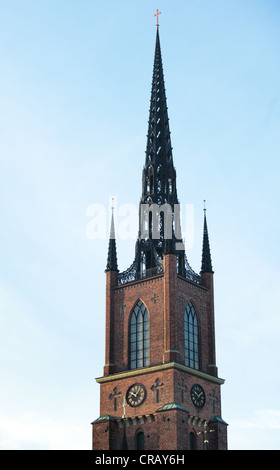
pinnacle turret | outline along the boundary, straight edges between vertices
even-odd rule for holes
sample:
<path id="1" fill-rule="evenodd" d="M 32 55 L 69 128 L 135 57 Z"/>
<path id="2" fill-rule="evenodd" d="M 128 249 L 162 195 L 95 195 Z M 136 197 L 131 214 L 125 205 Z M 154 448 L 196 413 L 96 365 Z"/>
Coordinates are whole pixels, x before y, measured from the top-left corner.
<path id="1" fill-rule="evenodd" d="M 110 231 L 110 235 L 108 251 L 108 255 L 107 262 L 106 271 L 118 271 L 117 259 L 116 242 L 115 237 L 114 216 L 113 210 L 112 208 L 111 226 Z"/>
<path id="2" fill-rule="evenodd" d="M 203 238 L 202 259 L 201 273 L 213 273 L 211 257 L 210 251 L 210 247 L 208 231 L 207 225 L 206 214 L 206 209 L 204 209 L 204 223 Z"/>

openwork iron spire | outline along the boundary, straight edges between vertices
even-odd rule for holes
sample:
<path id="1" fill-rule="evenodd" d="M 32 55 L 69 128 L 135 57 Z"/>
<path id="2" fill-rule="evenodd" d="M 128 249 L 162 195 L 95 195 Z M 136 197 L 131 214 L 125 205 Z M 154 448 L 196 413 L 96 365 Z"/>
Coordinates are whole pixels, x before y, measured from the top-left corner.
<path id="1" fill-rule="evenodd" d="M 157 27 L 150 106 L 145 165 L 143 169 L 142 182 L 142 195 L 140 203 L 139 220 L 139 230 L 138 241 L 136 245 L 136 269 L 138 273 L 144 272 L 152 274 L 162 265 L 163 255 L 169 253 L 176 254 L 180 249 L 180 258 L 184 256 L 179 220 L 175 216 L 175 205 L 179 205 L 177 196 L 176 181 L 176 173 L 173 162 L 166 95 L 165 88 L 159 32 Z"/>
<path id="2" fill-rule="evenodd" d="M 178 274 L 199 283 L 201 278 L 190 268 L 186 257 L 181 234 L 179 201 L 177 196 L 176 177 L 176 172 L 173 161 L 167 104 L 158 23 L 158 10 L 157 12 L 157 28 L 154 61 L 151 94 L 145 163 L 142 175 L 142 194 L 139 209 L 139 230 L 135 253 L 135 259 L 131 267 L 124 272 L 119 274 L 119 284 L 154 275 L 163 272 L 163 256 L 167 254 L 173 254 L 177 256 L 177 268 Z"/>
<path id="3" fill-rule="evenodd" d="M 211 257 L 210 250 L 210 246 L 208 232 L 206 216 L 206 209 L 204 209 L 204 222 L 203 239 L 202 260 L 201 272 L 204 273 L 213 273 Z"/>
<path id="4" fill-rule="evenodd" d="M 178 203 L 177 197 L 176 180 L 176 172 L 173 163 L 172 150 L 165 87 L 159 33 L 157 29 L 153 74 L 151 96 L 149 119 L 146 153 L 146 160 L 143 172 L 143 180 L 142 203 L 155 203 L 160 205 L 166 203 Z"/>

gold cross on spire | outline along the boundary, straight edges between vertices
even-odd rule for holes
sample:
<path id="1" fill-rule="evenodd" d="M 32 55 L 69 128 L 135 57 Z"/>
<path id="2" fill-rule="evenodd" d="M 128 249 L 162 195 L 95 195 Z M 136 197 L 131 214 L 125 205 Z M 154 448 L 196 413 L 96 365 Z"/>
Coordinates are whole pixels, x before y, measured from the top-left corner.
<path id="1" fill-rule="evenodd" d="M 161 15 L 161 13 L 157 8 L 156 13 L 155 15 L 154 13 L 154 18 L 156 15 L 157 19 L 157 25 L 156 23 L 157 30 L 159 28 L 158 17 L 160 13 Z"/>

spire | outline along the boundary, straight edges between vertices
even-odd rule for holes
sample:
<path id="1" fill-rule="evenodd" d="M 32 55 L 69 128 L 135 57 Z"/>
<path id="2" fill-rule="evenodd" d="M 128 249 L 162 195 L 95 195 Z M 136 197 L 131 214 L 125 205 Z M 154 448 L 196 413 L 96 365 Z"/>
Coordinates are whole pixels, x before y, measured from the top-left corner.
<path id="1" fill-rule="evenodd" d="M 114 217 L 114 208 L 112 207 L 111 225 L 110 232 L 110 237 L 109 241 L 108 254 L 106 271 L 118 271 L 117 259 L 116 244 L 115 236 Z"/>
<path id="2" fill-rule="evenodd" d="M 148 269 L 153 269 L 157 264 L 159 258 L 163 259 L 163 254 L 171 253 L 175 254 L 175 236 L 173 223 L 174 219 L 174 205 L 179 204 L 177 196 L 176 181 L 176 173 L 173 162 L 168 113 L 163 70 L 161 50 L 159 34 L 159 30 L 157 27 L 151 94 L 146 151 L 146 157 L 143 172 L 143 180 L 142 197 L 140 203 L 140 220 L 146 221 L 147 232 L 145 236 L 146 240 L 141 242 L 141 250 L 142 254 L 145 258 Z M 152 231 L 156 228 L 160 231 L 157 235 Z M 141 212 L 141 206 L 145 212 Z M 157 222 L 153 219 L 157 216 Z M 155 209 L 159 206 L 159 210 Z"/>
<path id="3" fill-rule="evenodd" d="M 145 165 L 143 171 L 143 180 L 142 203 L 151 202 L 155 203 L 159 205 L 166 203 L 178 203 L 176 185 L 176 174 L 173 162 L 167 103 L 166 96 L 160 43 L 159 32 L 157 28 L 153 73 L 150 107 L 148 129 Z"/>
<path id="4" fill-rule="evenodd" d="M 201 272 L 204 273 L 213 273 L 212 266 L 211 256 L 210 252 L 210 248 L 208 232 L 206 216 L 206 209 L 204 206 L 204 224 L 203 239 L 202 260 Z"/>
<path id="5" fill-rule="evenodd" d="M 167 254 L 176 254 L 180 259 L 181 272 L 184 272 L 184 250 L 178 223 L 175 216 L 175 205 L 179 204 L 177 196 L 176 179 L 176 173 L 173 161 L 167 104 L 158 24 L 158 23 L 157 18 L 157 27 L 152 82 L 145 163 L 142 178 L 142 196 L 140 201 L 139 222 L 139 235 L 136 247 L 136 257 L 135 262 L 137 276 L 142 277 L 155 274 L 162 266 L 163 256 Z M 157 11 L 157 16 L 161 13 Z"/>
<path id="6" fill-rule="evenodd" d="M 154 59 L 147 139 L 145 162 L 142 175 L 142 193 L 139 206 L 139 230 L 135 250 L 135 258 L 131 266 L 125 271 L 119 274 L 118 279 L 119 284 L 123 284 L 132 280 L 149 277 L 163 272 L 163 260 L 165 255 L 175 255 L 177 259 L 177 270 L 178 274 L 195 282 L 200 283 L 200 277 L 189 266 L 185 252 L 181 228 L 179 203 L 177 195 L 176 178 L 176 172 L 173 161 L 170 131 L 161 50 L 158 19 L 159 12 L 157 9 L 157 26 Z"/>

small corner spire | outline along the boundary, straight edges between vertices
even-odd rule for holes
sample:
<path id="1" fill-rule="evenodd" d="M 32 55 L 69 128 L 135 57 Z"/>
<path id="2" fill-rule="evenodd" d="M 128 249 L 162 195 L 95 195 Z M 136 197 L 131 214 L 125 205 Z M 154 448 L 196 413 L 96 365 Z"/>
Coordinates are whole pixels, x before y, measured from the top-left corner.
<path id="1" fill-rule="evenodd" d="M 110 239 L 115 239 L 116 237 L 115 238 L 115 233 L 114 216 L 114 198 L 112 198 L 111 215 L 111 220 L 110 235 Z"/>
<path id="2" fill-rule="evenodd" d="M 108 251 L 108 255 L 107 262 L 106 271 L 118 271 L 117 258 L 115 230 L 114 219 L 114 208 L 113 203 L 114 199 L 112 199 L 112 205 L 111 209 L 112 211 L 111 220 L 110 235 Z"/>
<path id="3" fill-rule="evenodd" d="M 202 260 L 201 273 L 213 273 L 211 257 L 210 248 L 209 238 L 207 225 L 206 212 L 206 201 L 204 200 L 204 220 L 203 239 Z"/>

